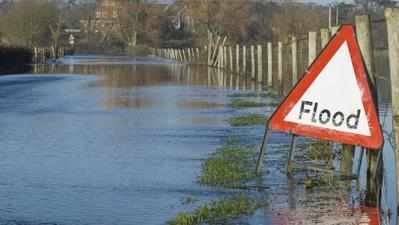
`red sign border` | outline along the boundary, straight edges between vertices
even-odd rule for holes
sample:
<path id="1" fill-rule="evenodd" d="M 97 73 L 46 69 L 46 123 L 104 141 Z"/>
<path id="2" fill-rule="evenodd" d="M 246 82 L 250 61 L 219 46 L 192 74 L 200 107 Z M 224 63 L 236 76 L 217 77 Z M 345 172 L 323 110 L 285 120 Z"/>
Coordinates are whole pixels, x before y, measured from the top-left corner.
<path id="1" fill-rule="evenodd" d="M 380 125 L 378 119 L 375 106 L 368 82 L 368 78 L 357 42 L 355 33 L 352 25 L 342 25 L 335 35 L 330 41 L 325 48 L 310 66 L 305 74 L 290 92 L 270 118 L 268 125 L 270 129 L 280 131 L 292 133 L 299 135 L 327 140 L 336 141 L 347 144 L 357 145 L 372 149 L 380 149 L 383 143 L 383 138 Z M 370 130 L 371 136 L 367 136 L 334 130 L 308 125 L 303 125 L 286 121 L 284 119 L 317 77 L 345 41 L 347 42 L 357 82 L 362 92 L 362 100 L 364 107 Z"/>

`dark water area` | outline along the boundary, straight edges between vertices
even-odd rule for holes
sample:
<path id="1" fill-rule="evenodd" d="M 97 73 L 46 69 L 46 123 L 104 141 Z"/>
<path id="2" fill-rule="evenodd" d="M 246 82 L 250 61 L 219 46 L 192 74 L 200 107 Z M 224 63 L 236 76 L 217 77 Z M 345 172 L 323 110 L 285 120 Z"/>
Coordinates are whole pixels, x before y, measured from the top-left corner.
<path id="1" fill-rule="evenodd" d="M 243 78 L 204 67 L 175 64 L 170 61 L 158 59 L 120 57 L 81 56 L 64 58 L 55 64 L 33 66 L 32 73 L 4 76 L 0 77 L 0 190 L 0 224 L 122 225 L 133 224 L 164 224 L 179 212 L 192 210 L 193 206 L 181 204 L 185 197 L 194 197 L 203 202 L 228 194 L 232 190 L 216 189 L 199 185 L 197 181 L 203 161 L 231 136 L 237 136 L 243 143 L 259 145 L 264 131 L 264 126 L 233 128 L 227 123 L 230 117 L 250 113 L 270 114 L 274 108 L 270 106 L 250 109 L 234 109 L 229 106 L 230 100 L 228 94 L 246 91 L 253 92 L 262 90 L 261 86 Z M 340 207 L 341 199 L 349 209 L 359 207 L 360 202 L 358 198 L 365 189 L 365 159 L 359 186 L 353 181 L 345 192 L 326 190 L 308 192 L 303 186 L 303 174 L 298 174 L 296 179 L 288 179 L 284 171 L 289 141 L 288 134 L 273 133 L 264 171 L 264 184 L 270 187 L 264 194 L 270 201 L 269 206 L 259 210 L 252 216 L 243 218 L 242 224 L 281 224 L 273 212 L 295 212 L 293 221 L 303 222 L 329 214 L 334 219 L 337 214 L 330 212 Z M 386 136 L 384 155 L 385 164 L 384 207 L 395 208 L 395 185 L 390 115 L 389 90 L 382 88 L 387 93 L 381 93 L 381 118 Z M 275 101 L 279 99 L 274 97 L 254 97 L 250 100 L 262 102 Z M 301 139 L 299 143 L 307 143 L 307 139 Z M 333 201 L 338 195 L 340 200 Z"/>

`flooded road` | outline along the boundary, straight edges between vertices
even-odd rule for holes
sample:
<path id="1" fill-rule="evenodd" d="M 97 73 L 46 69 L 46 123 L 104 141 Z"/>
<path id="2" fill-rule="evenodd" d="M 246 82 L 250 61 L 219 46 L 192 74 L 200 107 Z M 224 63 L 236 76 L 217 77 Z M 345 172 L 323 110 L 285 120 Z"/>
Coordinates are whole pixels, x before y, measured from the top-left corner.
<path id="1" fill-rule="evenodd" d="M 180 204 L 185 197 L 194 197 L 204 201 L 208 201 L 229 191 L 201 186 L 197 181 L 203 161 L 230 136 L 238 136 L 243 143 L 258 145 L 263 134 L 263 126 L 231 128 L 227 121 L 230 117 L 251 112 L 269 115 L 274 107 L 266 107 L 236 110 L 229 106 L 231 100 L 227 95 L 241 91 L 259 91 L 262 87 L 239 77 L 214 73 L 203 67 L 193 67 L 175 64 L 159 59 L 133 59 L 125 57 L 67 57 L 58 64 L 47 66 L 35 66 L 33 74 L 2 76 L 0 80 L 0 218 L 0 224 L 30 224 L 95 225 L 164 224 L 180 212 L 194 209 L 190 206 Z M 244 224 L 282 224 L 281 220 L 273 216 L 269 211 L 295 211 L 302 216 L 318 217 L 322 211 L 306 212 L 307 208 L 319 208 L 323 204 L 333 218 L 337 213 L 331 213 L 331 207 L 342 207 L 338 203 L 343 201 L 348 208 L 358 207 L 361 190 L 357 190 L 354 184 L 346 193 L 333 193 L 329 190 L 309 192 L 303 188 L 303 176 L 298 174 L 298 180 L 287 179 L 284 169 L 289 140 L 288 135 L 277 133 L 271 139 L 271 150 L 267 158 L 265 173 L 265 183 L 271 187 L 265 194 L 270 200 L 270 208 L 258 210 L 255 215 L 244 219 Z M 388 173 L 385 197 L 389 207 L 394 208 L 392 149 L 388 149 L 385 156 Z M 389 131 L 389 105 L 383 104 L 385 110 L 382 118 L 387 120 L 384 124 Z M 278 100 L 272 97 L 256 98 L 252 100 L 265 102 Z M 319 199 L 339 199 L 328 204 Z M 365 185 L 361 178 L 363 189 Z"/>

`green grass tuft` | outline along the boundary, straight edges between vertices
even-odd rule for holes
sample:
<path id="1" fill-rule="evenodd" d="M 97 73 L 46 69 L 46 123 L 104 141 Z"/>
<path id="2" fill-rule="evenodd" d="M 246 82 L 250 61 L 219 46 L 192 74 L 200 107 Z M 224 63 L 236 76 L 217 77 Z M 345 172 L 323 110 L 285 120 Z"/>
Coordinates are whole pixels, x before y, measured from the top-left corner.
<path id="1" fill-rule="evenodd" d="M 266 117 L 262 115 L 258 114 L 247 114 L 249 115 L 235 117 L 230 119 L 229 120 L 229 124 L 234 127 L 247 126 L 260 125 L 264 125 L 266 120 Z"/>
<path id="2" fill-rule="evenodd" d="M 211 224 L 228 224 L 232 220 L 240 216 L 245 215 L 250 215 L 254 213 L 258 208 L 262 207 L 262 204 L 254 198 L 250 198 L 242 194 L 238 194 L 232 197 L 218 200 L 207 203 L 199 207 L 190 213 L 180 213 L 173 219 L 168 222 L 168 225 L 188 225 Z"/>
<path id="3" fill-rule="evenodd" d="M 233 146 L 226 146 L 219 149 L 208 158 L 205 162 L 202 167 L 202 172 L 199 178 L 199 181 L 201 184 L 213 186 L 231 188 L 236 188 L 242 186 L 244 182 L 252 180 L 258 177 L 255 172 L 254 166 L 256 162 L 256 153 L 253 149 L 241 147 Z"/>
<path id="4" fill-rule="evenodd" d="M 263 107 L 268 105 L 264 103 L 262 103 L 250 101 L 239 99 L 233 99 L 233 100 L 230 105 L 233 108 L 244 108 L 259 107 Z"/>

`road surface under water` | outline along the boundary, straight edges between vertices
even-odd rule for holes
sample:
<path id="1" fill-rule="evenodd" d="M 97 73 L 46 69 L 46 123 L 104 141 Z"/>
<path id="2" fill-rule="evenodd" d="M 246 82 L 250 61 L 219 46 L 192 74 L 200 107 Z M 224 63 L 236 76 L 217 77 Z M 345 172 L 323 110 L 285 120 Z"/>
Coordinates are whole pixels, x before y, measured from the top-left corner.
<path id="1" fill-rule="evenodd" d="M 262 126 L 243 128 L 231 128 L 227 121 L 230 117 L 251 112 L 269 114 L 273 109 L 269 107 L 252 109 L 233 110 L 229 105 L 231 99 L 226 95 L 240 91 L 257 91 L 261 87 L 239 77 L 209 72 L 208 68 L 180 65 L 159 59 L 133 59 L 126 57 L 66 57 L 56 65 L 34 67 L 34 74 L 0 76 L 0 224 L 120 225 L 145 224 L 151 225 L 164 224 L 178 213 L 193 209 L 180 203 L 186 197 L 194 197 L 204 201 L 211 200 L 228 192 L 199 185 L 196 181 L 201 169 L 201 163 L 230 136 L 238 136 L 247 144 L 259 144 L 264 130 Z M 265 179 L 270 188 L 265 195 L 269 195 L 271 204 L 267 210 L 259 209 L 255 215 L 243 220 L 249 224 L 278 224 L 269 212 L 275 210 L 302 211 L 297 208 L 320 208 L 322 198 L 334 198 L 335 193 L 326 192 L 308 193 L 298 182 L 286 178 L 284 167 L 289 140 L 287 135 L 277 133 L 272 136 L 271 142 L 272 148 L 266 162 Z M 392 149 L 388 146 L 385 152 L 387 173 L 385 197 L 389 207 L 394 208 Z M 382 104 L 384 125 L 389 135 L 389 105 Z M 349 191 L 342 197 L 349 202 L 359 191 Z M 323 211 L 304 211 L 304 218 L 308 213 L 309 218 Z M 259 101 L 271 101 L 276 100 L 268 97 L 252 99 Z M 325 204 L 330 214 L 332 205 Z M 363 178 L 361 187 L 365 187 Z"/>

